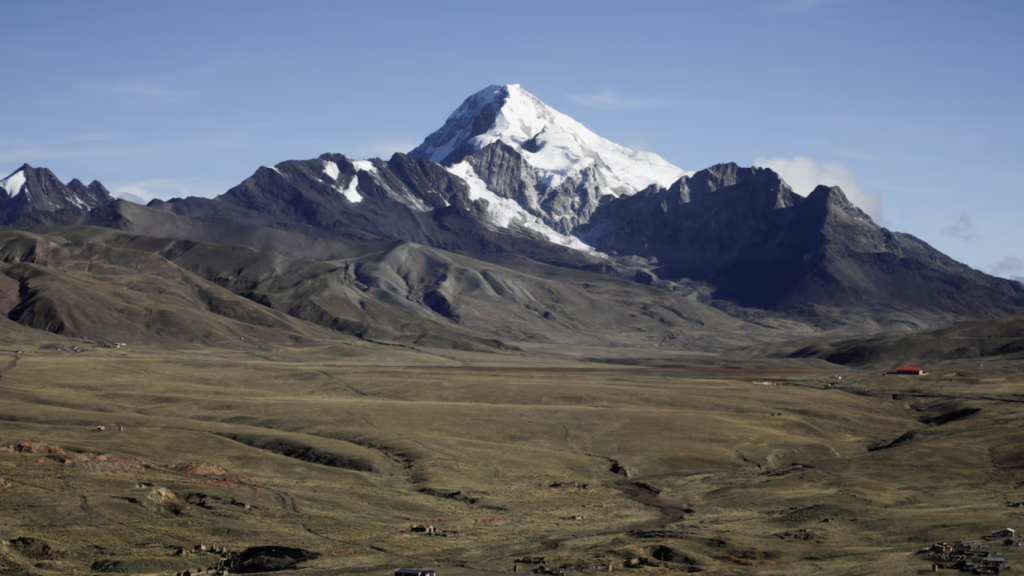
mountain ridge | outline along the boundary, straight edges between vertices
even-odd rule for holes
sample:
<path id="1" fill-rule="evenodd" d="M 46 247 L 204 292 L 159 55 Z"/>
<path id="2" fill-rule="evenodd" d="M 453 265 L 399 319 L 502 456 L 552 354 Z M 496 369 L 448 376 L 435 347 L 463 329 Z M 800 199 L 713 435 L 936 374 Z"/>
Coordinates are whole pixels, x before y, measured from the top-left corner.
<path id="1" fill-rule="evenodd" d="M 14 224 L 23 219 L 34 222 L 34 218 L 45 213 L 53 213 L 84 214 L 113 200 L 108 190 L 97 180 L 87 186 L 77 179 L 73 179 L 69 184 L 65 185 L 53 172 L 46 168 L 34 168 L 26 163 L 0 182 L 0 187 L 6 192 L 0 195 L 0 224 Z"/>
<path id="2" fill-rule="evenodd" d="M 232 292 L 315 322 L 342 314 L 333 326 L 354 334 L 372 334 L 375 321 L 389 334 L 405 334 L 403 313 L 430 319 L 435 333 L 463 334 L 474 305 L 486 307 L 500 291 L 483 280 L 499 267 L 550 271 L 548 265 L 647 286 L 631 293 L 633 298 L 650 299 L 649 289 L 659 290 L 669 300 L 681 296 L 725 312 L 746 323 L 746 329 L 866 331 L 929 328 L 966 319 L 1024 313 L 1024 287 L 960 265 L 917 238 L 881 228 L 837 187 L 820 186 L 803 198 L 771 169 L 725 163 L 687 173 L 654 155 L 629 151 L 597 136 L 516 85 L 492 86 L 469 97 L 440 128 L 409 154 L 396 153 L 389 159 L 360 160 L 334 153 L 262 167 L 219 197 L 156 200 L 144 207 L 113 199 L 100 182 L 62 184 L 50 171 L 25 166 L 1 182 L 0 214 L 10 226 L 60 231 L 62 226 L 92 225 L 168 239 L 242 245 L 304 261 L 327 261 L 389 250 L 393 261 L 417 261 L 415 289 L 400 289 L 399 281 L 353 281 L 322 299 L 341 298 L 352 303 L 314 307 L 261 293 L 253 287 L 230 283 Z M 503 302 L 501 314 L 518 320 L 504 333 L 512 340 L 557 332 L 551 319 Z M 667 170 L 632 181 L 623 163 L 605 161 L 613 151 L 638 166 L 655 158 Z M 575 301 L 591 301 L 591 296 L 552 283 L 537 289 Z M 372 316 L 356 310 L 372 301 L 406 311 Z M 467 338 L 497 338 L 485 324 L 476 324 Z M 604 327 L 611 334 L 632 322 L 627 315 Z M 633 306 L 621 298 L 609 306 L 627 310 Z M 587 324 L 580 319 L 565 335 Z M 53 202 L 24 203 L 36 197 Z"/>

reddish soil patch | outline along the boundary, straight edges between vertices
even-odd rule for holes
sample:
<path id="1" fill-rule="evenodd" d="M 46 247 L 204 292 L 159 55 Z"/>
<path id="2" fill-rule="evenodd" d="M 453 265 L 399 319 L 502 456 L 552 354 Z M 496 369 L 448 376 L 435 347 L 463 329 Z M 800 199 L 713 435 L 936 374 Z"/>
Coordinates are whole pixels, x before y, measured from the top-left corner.
<path id="1" fill-rule="evenodd" d="M 172 470 L 192 475 L 211 476 L 223 476 L 229 473 L 218 465 L 200 462 L 191 462 L 176 465 L 171 467 Z"/>
<path id="2" fill-rule="evenodd" d="M 15 442 L 10 441 L 0 444 L 0 450 L 15 453 L 50 455 L 60 455 L 66 453 L 61 447 L 37 442 L 27 441 Z"/>
<path id="3" fill-rule="evenodd" d="M 0 451 L 25 454 L 48 456 L 36 461 L 40 464 L 46 463 L 47 459 L 60 465 L 86 469 L 98 472 L 129 475 L 137 477 L 144 476 L 148 477 L 161 476 L 170 481 L 184 481 L 206 486 L 226 488 L 249 488 L 262 489 L 252 485 L 260 483 L 257 479 L 238 476 L 229 476 L 227 471 L 218 465 L 200 462 L 195 462 L 166 466 L 152 464 L 133 456 L 116 456 L 88 453 L 69 453 L 59 446 L 27 441 L 15 442 L 9 441 L 0 445 Z M 174 478 L 179 475 L 188 475 L 183 478 Z"/>
<path id="4" fill-rule="evenodd" d="M 135 457 L 127 456 L 122 457 L 90 454 L 81 454 L 69 455 L 59 460 L 65 465 L 71 467 L 78 467 L 101 472 L 127 474 L 141 474 L 155 468 L 144 461 Z"/>

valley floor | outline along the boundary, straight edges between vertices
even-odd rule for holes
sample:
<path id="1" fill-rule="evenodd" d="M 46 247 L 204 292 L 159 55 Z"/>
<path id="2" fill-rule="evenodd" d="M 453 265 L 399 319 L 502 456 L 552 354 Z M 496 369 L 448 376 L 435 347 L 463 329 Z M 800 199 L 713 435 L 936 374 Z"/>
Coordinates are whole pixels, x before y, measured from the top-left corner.
<path id="1" fill-rule="evenodd" d="M 883 376 L 879 371 L 842 371 L 818 361 L 764 361 L 727 364 L 709 358 L 592 350 L 539 350 L 503 355 L 342 344 L 292 349 L 175 351 L 88 348 L 78 353 L 27 343 L 0 352 L 0 541 L 0 573 L 41 574 L 100 572 L 169 574 L 217 567 L 222 553 L 192 550 L 198 543 L 230 552 L 266 545 L 302 548 L 319 556 L 298 566 L 301 574 L 386 574 L 398 567 L 433 566 L 443 575 L 512 572 L 517 561 L 544 558 L 545 566 L 577 573 L 609 572 L 740 574 L 904 574 L 930 571 L 931 563 L 916 551 L 935 542 L 978 538 L 1000 527 L 1024 528 L 1022 509 L 1006 505 L 1024 499 L 1023 364 L 967 361 L 930 367 L 928 377 Z M 992 551 L 1024 569 L 1023 548 L 998 546 Z M 412 532 L 416 525 L 432 525 L 437 534 Z M 651 565 L 629 569 L 632 558 Z M 541 566 L 519 562 L 522 572 Z"/>

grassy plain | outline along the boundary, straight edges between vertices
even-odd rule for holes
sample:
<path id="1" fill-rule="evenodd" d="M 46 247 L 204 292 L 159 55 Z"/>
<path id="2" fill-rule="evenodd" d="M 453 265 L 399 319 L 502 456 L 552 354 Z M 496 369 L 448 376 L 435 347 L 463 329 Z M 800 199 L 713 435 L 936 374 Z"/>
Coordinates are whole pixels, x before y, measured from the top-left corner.
<path id="1" fill-rule="evenodd" d="M 915 551 L 934 541 L 976 538 L 1000 527 L 1024 528 L 1021 510 L 1005 503 L 1024 499 L 1023 363 L 965 361 L 934 366 L 926 377 L 882 376 L 879 370 L 842 370 L 817 360 L 723 361 L 666 353 L 616 351 L 613 358 L 595 350 L 533 350 L 512 354 L 487 354 L 340 343 L 305 348 L 166 351 L 153 348 L 91 349 L 78 353 L 56 350 L 51 342 L 0 345 L 0 440 L 0 477 L 9 482 L 0 500 L 0 572 L 39 574 L 110 572 L 167 574 L 217 566 L 215 553 L 174 554 L 177 548 L 216 544 L 236 551 L 261 544 L 303 548 L 321 555 L 298 568 L 305 574 L 386 573 L 400 566 L 435 566 L 442 575 L 511 572 L 516 559 L 544 557 L 547 565 L 581 573 L 615 572 L 727 574 L 911 574 L 931 568 Z M 1018 570 L 1024 567 L 1019 549 L 997 548 Z M 638 556 L 656 565 L 631 569 L 621 563 Z M 438 536 L 410 532 L 416 524 L 434 524 Z M 50 546 L 48 555 L 24 543 L 40 541 Z M 552 488 L 565 479 L 587 488 Z"/>

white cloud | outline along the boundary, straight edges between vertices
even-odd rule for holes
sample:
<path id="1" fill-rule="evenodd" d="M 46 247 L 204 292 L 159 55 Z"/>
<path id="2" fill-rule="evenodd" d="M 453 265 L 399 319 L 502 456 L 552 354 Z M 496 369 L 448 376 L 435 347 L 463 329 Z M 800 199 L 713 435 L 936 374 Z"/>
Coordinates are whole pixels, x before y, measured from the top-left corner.
<path id="1" fill-rule="evenodd" d="M 113 186 L 112 192 L 115 197 L 130 196 L 135 198 L 125 198 L 132 201 L 144 204 L 156 198 L 166 199 L 176 197 L 186 197 L 191 195 L 183 184 L 175 180 L 165 179 L 150 179 Z"/>
<path id="2" fill-rule="evenodd" d="M 149 179 L 120 184 L 114 183 L 110 188 L 113 196 L 144 204 L 154 199 L 161 199 L 165 200 L 173 198 L 198 197 L 211 198 L 224 193 L 229 187 L 213 182 L 194 181 L 187 184 L 181 181 L 173 179 Z"/>
<path id="3" fill-rule="evenodd" d="M 147 204 L 147 201 L 140 197 L 130 192 L 122 192 L 118 194 L 117 193 L 116 198 L 127 201 L 143 205 Z"/>
<path id="4" fill-rule="evenodd" d="M 607 91 L 588 95 L 571 94 L 567 96 L 573 101 L 585 107 L 603 110 L 635 109 L 657 107 L 666 107 L 681 104 L 680 100 L 623 97 L 616 93 Z"/>
<path id="5" fill-rule="evenodd" d="M 969 241 L 980 239 L 981 237 L 976 228 L 970 215 L 963 211 L 956 222 L 941 229 L 941 232 L 946 235 L 952 236 Z"/>
<path id="6" fill-rule="evenodd" d="M 1024 260 L 1014 256 L 1007 256 L 990 267 L 990 273 L 994 275 L 1019 281 L 1024 283 Z"/>
<path id="7" fill-rule="evenodd" d="M 783 179 L 798 195 L 807 196 L 819 185 L 836 186 L 840 187 L 851 202 L 877 221 L 880 216 L 881 208 L 881 198 L 877 195 L 866 194 L 861 188 L 855 173 L 847 166 L 833 162 L 818 163 L 808 157 L 799 156 L 792 158 L 756 158 L 754 165 L 771 169 L 780 175 Z"/>

